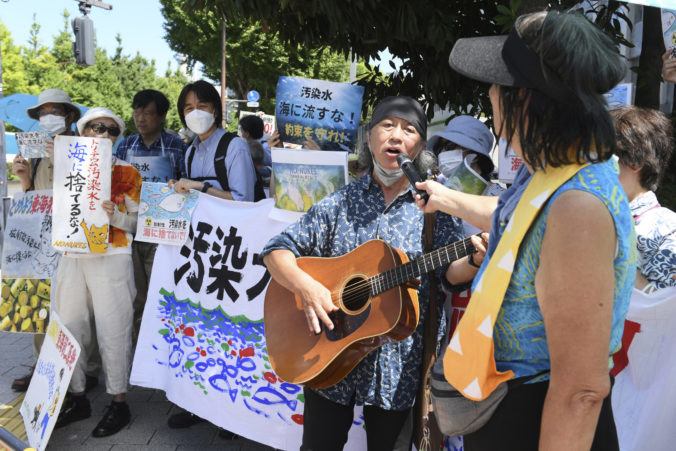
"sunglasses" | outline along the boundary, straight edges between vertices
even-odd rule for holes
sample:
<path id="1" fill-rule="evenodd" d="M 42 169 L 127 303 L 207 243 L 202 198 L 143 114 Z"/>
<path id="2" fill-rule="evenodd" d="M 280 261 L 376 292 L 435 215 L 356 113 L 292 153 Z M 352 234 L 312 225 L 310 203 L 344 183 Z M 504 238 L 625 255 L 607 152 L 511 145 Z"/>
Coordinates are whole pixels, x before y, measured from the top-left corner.
<path id="1" fill-rule="evenodd" d="M 92 129 L 95 133 L 100 135 L 105 133 L 107 131 L 110 136 L 116 137 L 120 135 L 120 128 L 116 126 L 112 126 L 108 127 L 102 123 L 96 123 L 88 124 L 86 128 Z"/>

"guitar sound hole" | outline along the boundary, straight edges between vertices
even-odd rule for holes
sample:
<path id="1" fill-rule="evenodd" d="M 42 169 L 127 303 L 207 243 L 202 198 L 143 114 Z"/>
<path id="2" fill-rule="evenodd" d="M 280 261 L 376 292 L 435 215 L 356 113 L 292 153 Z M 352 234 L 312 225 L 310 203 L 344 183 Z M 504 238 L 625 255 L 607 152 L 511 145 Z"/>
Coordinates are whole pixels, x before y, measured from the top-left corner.
<path id="1" fill-rule="evenodd" d="M 342 301 L 345 308 L 348 313 L 353 313 L 359 311 L 368 303 L 370 296 L 370 287 L 368 281 L 362 277 L 355 277 L 347 282 L 343 290 L 342 297 Z"/>

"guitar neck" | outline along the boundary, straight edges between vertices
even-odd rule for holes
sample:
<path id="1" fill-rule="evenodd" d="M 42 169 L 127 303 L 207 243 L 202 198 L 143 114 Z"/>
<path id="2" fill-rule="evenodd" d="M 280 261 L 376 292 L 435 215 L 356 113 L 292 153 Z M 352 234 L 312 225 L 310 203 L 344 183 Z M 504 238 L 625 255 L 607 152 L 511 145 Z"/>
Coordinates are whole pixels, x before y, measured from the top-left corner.
<path id="1" fill-rule="evenodd" d="M 471 241 L 471 236 L 465 239 L 445 246 L 423 255 L 414 260 L 374 276 L 369 279 L 371 287 L 371 295 L 376 295 L 392 288 L 403 284 L 418 277 L 422 274 L 432 271 L 477 251 Z"/>

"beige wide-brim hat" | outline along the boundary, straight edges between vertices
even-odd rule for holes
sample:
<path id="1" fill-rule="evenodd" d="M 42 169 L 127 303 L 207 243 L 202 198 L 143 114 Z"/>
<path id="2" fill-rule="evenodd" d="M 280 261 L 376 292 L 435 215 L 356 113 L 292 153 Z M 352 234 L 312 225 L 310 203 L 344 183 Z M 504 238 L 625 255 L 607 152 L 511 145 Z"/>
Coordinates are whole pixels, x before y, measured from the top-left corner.
<path id="1" fill-rule="evenodd" d="M 39 116 L 38 113 L 41 106 L 47 103 L 56 103 L 63 104 L 67 112 L 73 111 L 76 114 L 74 120 L 77 121 L 81 116 L 81 110 L 74 104 L 73 104 L 70 98 L 64 91 L 57 89 L 48 89 L 41 92 L 38 97 L 38 101 L 37 105 L 26 110 L 28 116 L 33 119 L 39 120 Z"/>
<path id="2" fill-rule="evenodd" d="M 123 120 L 109 109 L 104 107 L 94 107 L 96 108 L 91 108 L 86 112 L 84 116 L 77 121 L 77 126 L 78 132 L 81 136 L 84 129 L 87 124 L 92 121 L 96 119 L 103 118 L 109 118 L 114 120 L 117 124 L 121 131 L 120 136 L 123 136 L 125 129 L 125 124 Z"/>

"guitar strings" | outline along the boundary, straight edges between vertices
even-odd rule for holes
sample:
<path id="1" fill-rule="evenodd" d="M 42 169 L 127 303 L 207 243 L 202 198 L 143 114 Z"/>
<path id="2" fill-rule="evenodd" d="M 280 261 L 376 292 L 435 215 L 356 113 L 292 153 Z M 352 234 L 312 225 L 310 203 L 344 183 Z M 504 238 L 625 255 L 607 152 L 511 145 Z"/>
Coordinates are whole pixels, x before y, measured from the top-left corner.
<path id="1" fill-rule="evenodd" d="M 461 241 L 441 248 L 431 252 L 405 264 L 398 266 L 387 271 L 363 280 L 352 285 L 343 291 L 341 297 L 341 290 L 336 290 L 331 293 L 331 299 L 334 304 L 342 297 L 345 306 L 361 301 L 365 296 L 370 298 L 371 292 L 370 288 L 373 284 L 385 282 L 388 274 L 392 276 L 393 287 L 400 285 L 414 277 L 408 277 L 408 269 L 417 263 L 419 267 L 421 263 L 427 268 L 426 260 L 429 260 L 430 266 L 434 266 L 434 260 L 435 254 L 441 263 L 440 252 L 446 252 L 448 259 L 448 251 L 449 247 L 453 247 L 453 251 L 456 256 L 455 260 L 462 258 L 459 254 L 458 250 L 462 245 L 464 252 L 463 256 L 467 255 L 467 244 L 471 242 L 469 237 Z M 406 267 L 407 273 L 404 280 L 399 280 L 402 274 L 396 274 L 402 272 Z M 469 249 L 473 249 L 472 245 Z"/>

